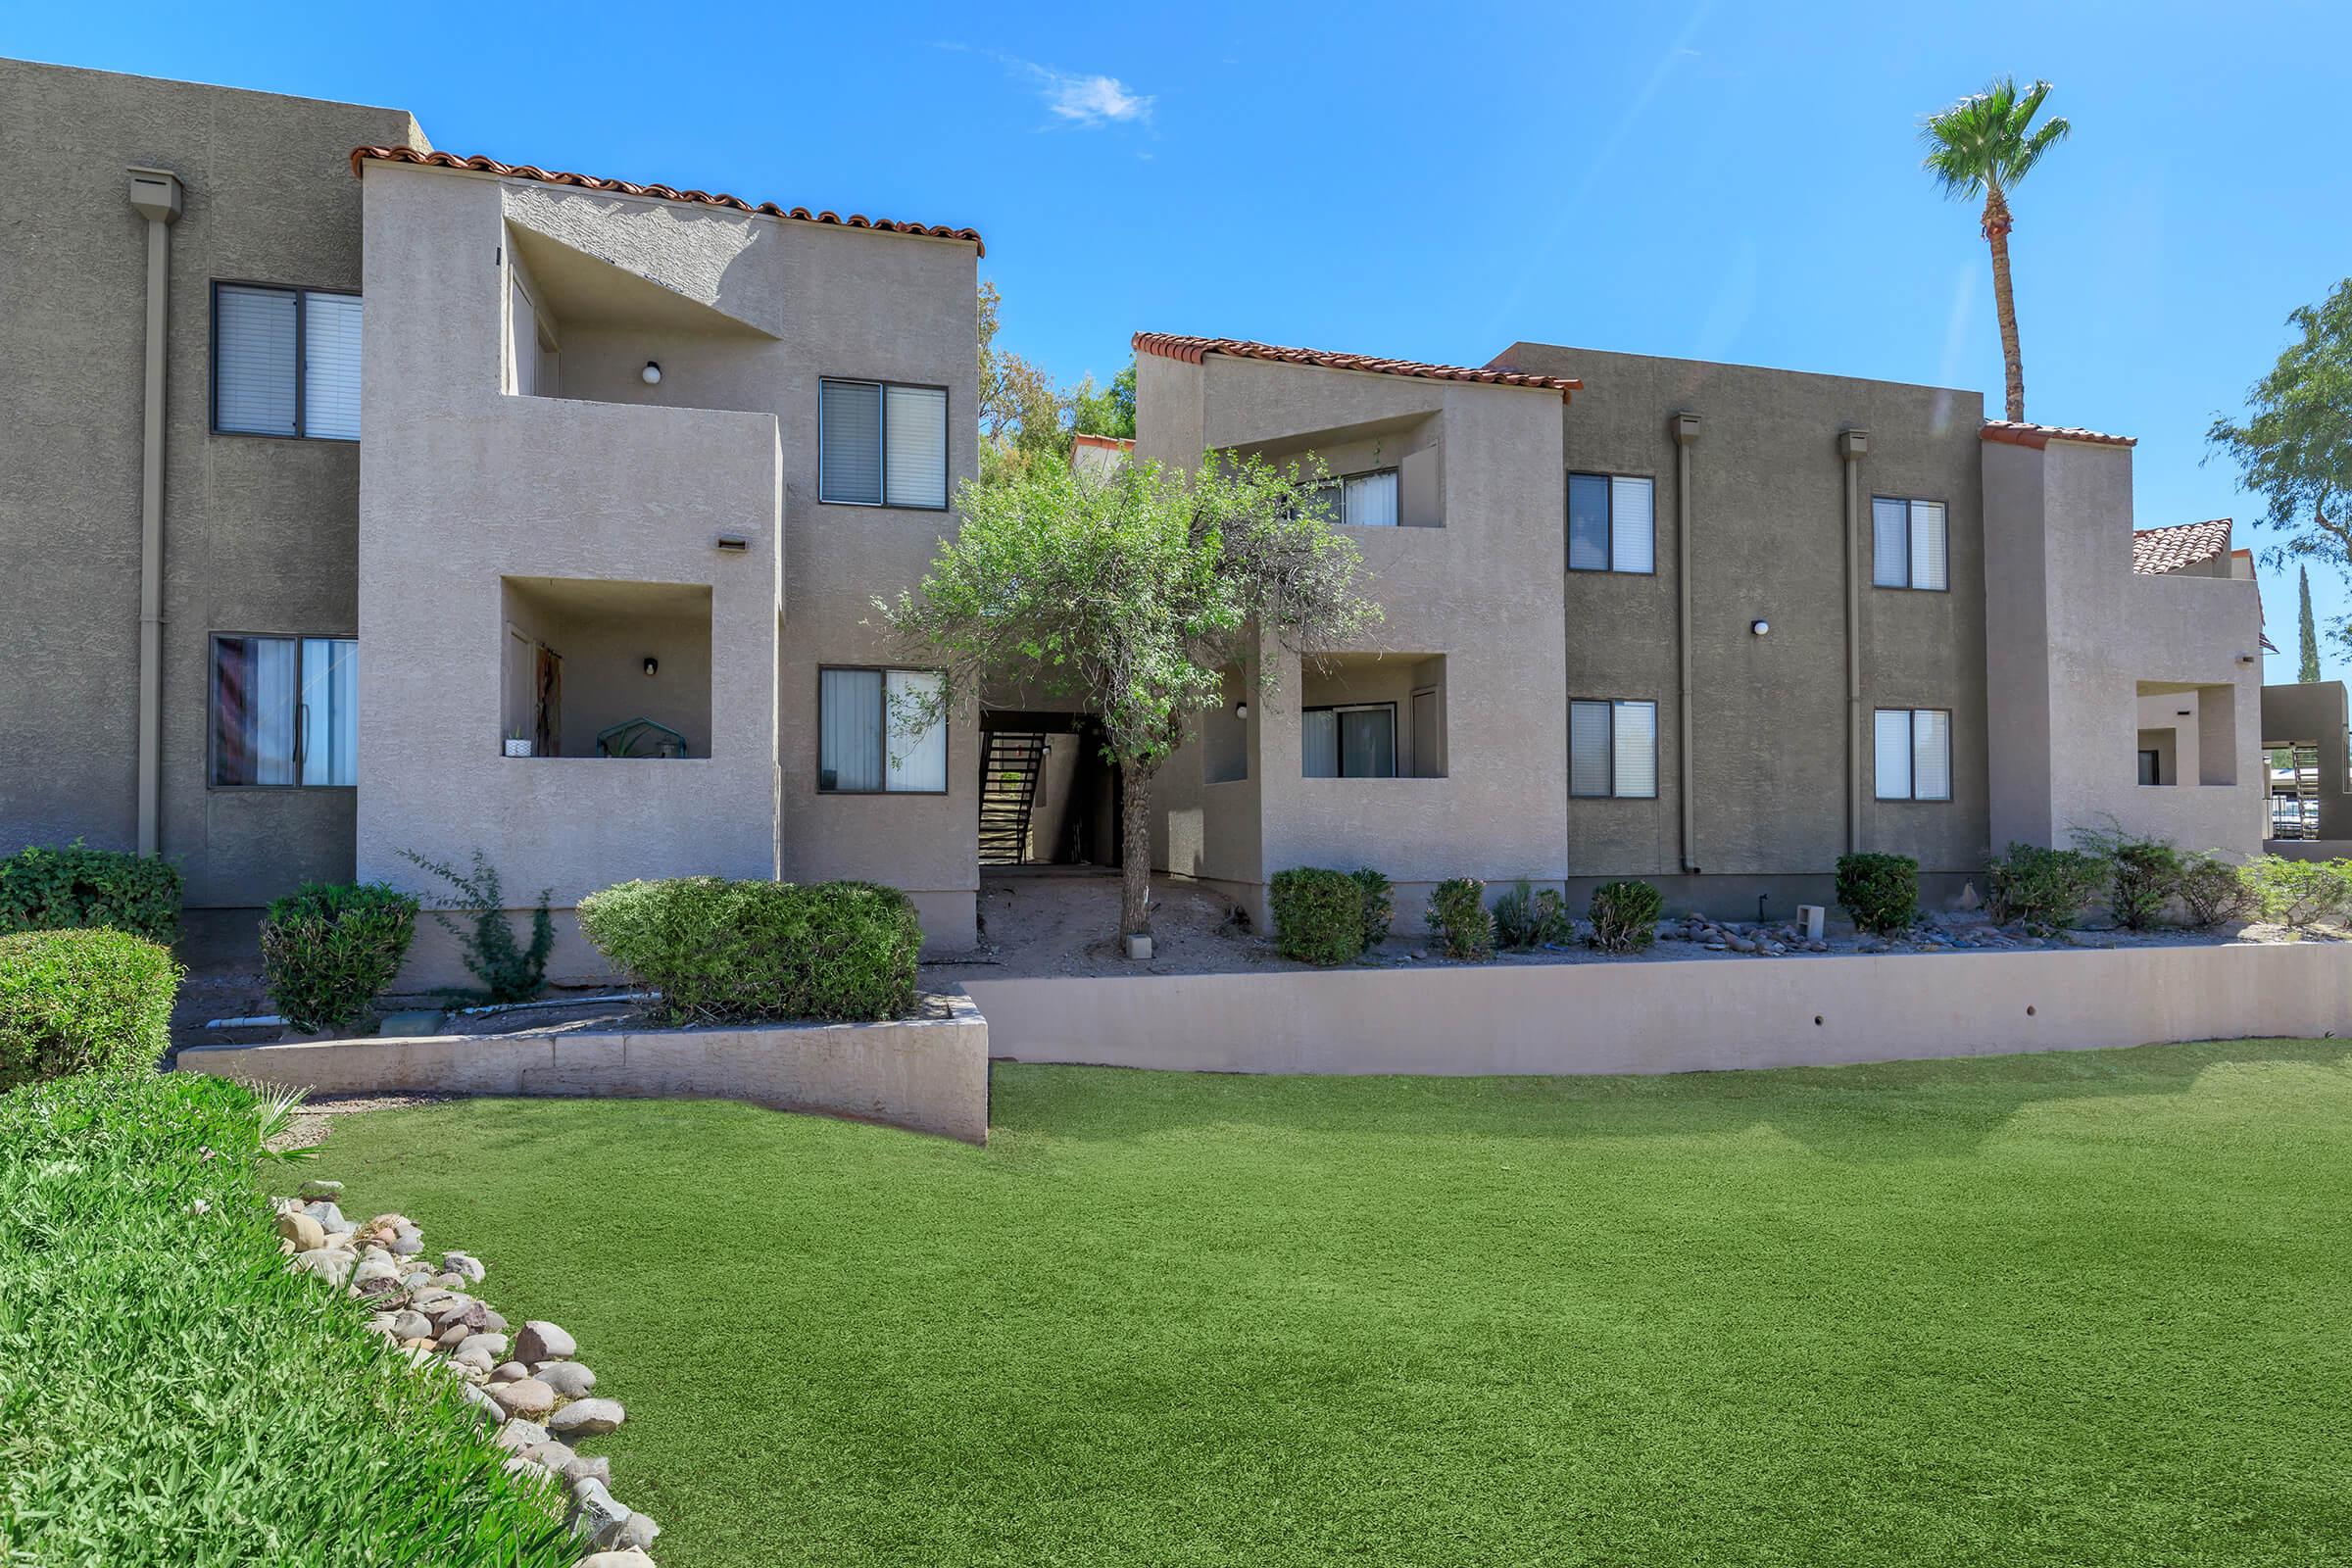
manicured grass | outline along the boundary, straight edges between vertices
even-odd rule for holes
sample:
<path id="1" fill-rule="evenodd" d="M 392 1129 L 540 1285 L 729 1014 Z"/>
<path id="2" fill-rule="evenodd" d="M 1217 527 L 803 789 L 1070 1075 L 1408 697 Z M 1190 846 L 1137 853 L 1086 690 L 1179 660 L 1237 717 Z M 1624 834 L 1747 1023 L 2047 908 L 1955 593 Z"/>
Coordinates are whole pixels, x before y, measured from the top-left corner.
<path id="1" fill-rule="evenodd" d="M 2327 1042 L 2256 1042 L 1839 1069 L 1645 1079 L 1283 1080 L 999 1066 L 990 1150 L 722 1103 L 482 1102 L 351 1118 L 322 1152 L 362 1213 L 396 1206 L 492 1265 L 484 1294 L 507 1312 L 564 1322 L 631 1421 L 609 1441 L 618 1495 L 663 1522 L 662 1568 L 761 1564 L 2296 1564 L 2352 1560 L 2352 1047 Z"/>

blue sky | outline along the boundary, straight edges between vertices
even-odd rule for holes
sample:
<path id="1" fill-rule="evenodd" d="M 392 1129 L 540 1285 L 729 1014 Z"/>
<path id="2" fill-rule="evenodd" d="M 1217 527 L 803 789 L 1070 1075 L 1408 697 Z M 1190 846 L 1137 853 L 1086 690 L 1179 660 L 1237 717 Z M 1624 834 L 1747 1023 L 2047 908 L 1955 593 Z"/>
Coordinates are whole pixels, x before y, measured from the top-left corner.
<path id="1" fill-rule="evenodd" d="M 1117 370 L 1133 329 L 1179 330 L 1475 365 L 1518 338 L 1977 387 L 1996 414 L 2002 380 L 1985 255 L 1972 209 L 1940 199 L 1917 168 L 1916 121 L 2001 72 L 2051 78 L 2076 132 L 2018 194 L 2014 247 L 2030 417 L 2136 435 L 2139 523 L 2236 515 L 2243 544 L 2258 507 L 2205 452 L 2204 433 L 2287 342 L 2283 317 L 2352 271 L 2352 175 L 2342 120 L 2352 89 L 2352 8 L 2340 4 L 1968 6 L 1648 4 L 1155 8 L 615 6 L 436 12 L 247 8 L 24 7 L 0 36 L 0 54 L 410 108 L 439 147 L 552 167 L 981 229 L 1006 305 L 1005 342 L 1065 377 Z M 2293 679 L 2294 573 L 2264 570 L 2274 679 Z M 2344 585 L 2328 570 L 2313 578 L 2322 620 L 2352 611 Z"/>

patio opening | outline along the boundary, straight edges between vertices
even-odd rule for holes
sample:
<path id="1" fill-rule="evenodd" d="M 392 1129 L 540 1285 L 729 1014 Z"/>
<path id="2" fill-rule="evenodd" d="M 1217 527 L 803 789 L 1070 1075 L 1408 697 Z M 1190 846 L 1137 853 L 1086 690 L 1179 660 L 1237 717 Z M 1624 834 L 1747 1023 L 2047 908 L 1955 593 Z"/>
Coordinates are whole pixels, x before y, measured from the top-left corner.
<path id="1" fill-rule="evenodd" d="M 711 733 L 711 589 L 707 585 L 507 576 L 502 579 L 502 749 L 509 757 L 664 760 L 709 758 Z"/>
<path id="2" fill-rule="evenodd" d="M 1446 658 L 1443 655 L 1407 653 L 1335 655 L 1304 662 L 1300 679 L 1302 775 L 1309 778 L 1434 778 L 1446 776 Z"/>

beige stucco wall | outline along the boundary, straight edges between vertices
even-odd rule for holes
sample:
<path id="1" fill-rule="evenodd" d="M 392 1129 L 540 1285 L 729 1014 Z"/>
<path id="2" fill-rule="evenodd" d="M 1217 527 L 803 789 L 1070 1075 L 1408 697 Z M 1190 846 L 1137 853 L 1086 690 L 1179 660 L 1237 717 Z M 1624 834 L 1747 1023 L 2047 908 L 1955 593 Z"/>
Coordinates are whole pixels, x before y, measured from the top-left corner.
<path id="1" fill-rule="evenodd" d="M 1991 760 L 1992 843 L 2068 844 L 2077 830 L 2117 826 L 2191 849 L 2256 854 L 2264 831 L 2258 596 L 2252 580 L 2188 573 L 2149 575 L 2132 571 L 2132 448 L 2057 440 L 2040 449 L 1994 442 L 1982 447 L 1986 502 L 1989 694 L 1997 724 Z M 2147 788 L 2137 784 L 2138 731 L 2175 715 L 2180 783 Z"/>
<path id="2" fill-rule="evenodd" d="M 1568 469 L 1653 478 L 1656 573 L 1564 572 L 1567 695 L 1658 702 L 1660 781 L 1657 800 L 1568 800 L 1568 862 L 1577 876 L 1672 876 L 1681 870 L 1678 617 L 1680 483 L 1669 416 L 1696 413 L 1700 431 L 1690 448 L 1693 861 L 1706 875 L 1671 884 L 1687 901 L 1752 915 L 1755 897 L 1725 878 L 1826 876 L 1846 847 L 1846 511 L 1840 430 L 1869 432 L 1861 475 L 1862 849 L 1913 855 L 1929 878 L 1979 870 L 1986 844 L 1984 595 L 1978 439 L 1983 398 L 1969 391 L 1518 342 L 1495 363 L 1585 381 L 1563 414 Z M 1878 707 L 1950 710 L 1954 797 L 1948 802 L 1877 801 L 1869 713 Z M 1946 504 L 1949 590 L 1936 593 L 1872 586 L 1869 503 L 1874 494 Z"/>
<path id="3" fill-rule="evenodd" d="M 2320 839 L 2325 840 L 2352 839 L 2352 772 L 2347 769 L 2347 700 L 2341 681 L 2319 682 L 2267 685 L 2261 689 L 2262 737 L 2265 744 L 2317 743 L 2319 766 Z"/>
<path id="4" fill-rule="evenodd" d="M 1710 960 L 973 981 L 965 987 L 989 1020 L 992 1051 L 1009 1059 L 1207 1071 L 1414 1074 L 1654 1073 L 1923 1058 L 2250 1036 L 2310 1037 L 2352 1030 L 2352 967 L 2329 946 L 2301 944 L 1747 960 Z"/>
<path id="5" fill-rule="evenodd" d="M 194 907 L 252 907 L 309 878 L 347 879 L 353 871 L 354 792 L 348 789 L 215 789 L 207 786 L 209 642 L 214 632 L 349 634 L 358 626 L 357 530 L 361 453 L 356 443 L 210 433 L 211 285 L 216 279 L 350 290 L 361 286 L 361 195 L 344 160 L 356 143 L 423 144 L 406 112 L 0 60 L 0 166 L 10 171 L 0 239 L 0 558 L 8 562 L 9 609 L 0 629 L 0 852 L 81 837 L 102 848 L 134 848 L 146 226 L 126 202 L 128 165 L 172 170 L 186 187 L 184 216 L 172 227 L 162 625 L 161 851 L 180 863 Z"/>
<path id="6" fill-rule="evenodd" d="M 808 880 L 856 875 L 912 892 L 935 947 L 970 944 L 977 753 L 969 715 L 951 726 L 949 795 L 821 799 L 815 792 L 817 666 L 897 662 L 868 620 L 871 599 L 916 581 L 954 514 L 826 506 L 816 502 L 816 382 L 828 373 L 948 386 L 951 482 L 975 470 L 976 367 L 972 246 L 397 166 L 368 165 L 370 291 L 368 440 L 373 450 L 364 501 L 363 613 L 371 633 L 397 644 L 397 680 L 363 688 L 364 733 L 426 729 L 388 788 L 363 796 L 361 867 L 410 881 L 390 852 L 421 836 L 458 855 L 481 841 L 516 888 L 555 885 L 560 905 L 616 879 L 701 871 Z M 647 764 L 498 757 L 471 718 L 497 696 L 497 671 L 470 639 L 502 574 L 710 584 L 712 592 L 710 757 Z M 476 263 L 528 250 L 533 286 L 558 332 L 559 397 L 518 397 L 501 391 L 508 292 L 501 270 Z M 716 552 L 720 532 L 748 536 L 748 553 Z M 450 820 L 453 773 L 469 812 Z M 639 377 L 648 359 L 663 367 L 659 386 Z"/>
<path id="7" fill-rule="evenodd" d="M 431 1092 L 482 1095 L 728 1099 L 775 1108 L 845 1116 L 980 1144 L 987 1143 L 990 1053 L 986 1021 L 966 997 L 939 998 L 934 1015 L 898 1021 L 490 1036 L 437 1036 L 182 1050 L 176 1067 L 256 1082 L 310 1088 L 322 1093 Z"/>

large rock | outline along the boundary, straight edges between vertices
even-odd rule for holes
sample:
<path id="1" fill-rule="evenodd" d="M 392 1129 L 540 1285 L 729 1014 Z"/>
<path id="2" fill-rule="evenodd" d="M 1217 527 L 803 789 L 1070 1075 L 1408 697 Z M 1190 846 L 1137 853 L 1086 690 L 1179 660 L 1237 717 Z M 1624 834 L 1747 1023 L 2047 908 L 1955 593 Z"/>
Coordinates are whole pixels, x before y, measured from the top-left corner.
<path id="1" fill-rule="evenodd" d="M 497 1446 L 514 1452 L 528 1452 L 547 1443 L 551 1436 L 547 1427 L 527 1419 L 514 1418 L 505 1421 L 495 1435 L 493 1440 Z"/>
<path id="2" fill-rule="evenodd" d="M 528 1367 L 519 1361 L 509 1360 L 493 1366 L 490 1370 L 491 1381 L 498 1383 L 508 1383 L 523 1381 L 531 1375 Z"/>
<path id="3" fill-rule="evenodd" d="M 575 1454 L 558 1467 L 568 1483 L 575 1484 L 586 1479 L 594 1479 L 609 1486 L 611 1478 L 610 1459 L 604 1455 L 588 1457 Z"/>
<path id="4" fill-rule="evenodd" d="M 432 1338 L 431 1324 L 421 1313 L 411 1309 L 395 1313 L 391 1319 L 393 1331 L 402 1341 Z"/>
<path id="5" fill-rule="evenodd" d="M 573 1484 L 570 1527 L 576 1535 L 599 1548 L 621 1545 L 620 1533 L 632 1511 L 616 1500 L 603 1483 L 592 1478 Z"/>
<path id="6" fill-rule="evenodd" d="M 291 1265 L 294 1272 L 314 1275 L 332 1285 L 341 1286 L 347 1281 L 353 1266 L 353 1258 L 349 1252 L 330 1248 L 322 1248 L 296 1253 Z"/>
<path id="7" fill-rule="evenodd" d="M 352 1223 L 343 1216 L 338 1206 L 333 1201 L 321 1200 L 305 1204 L 304 1212 L 318 1222 L 327 1234 L 344 1234 L 352 1232 L 355 1228 Z"/>
<path id="8" fill-rule="evenodd" d="M 478 1348 L 468 1350 L 462 1350 L 452 1355 L 450 1359 L 453 1366 L 470 1369 L 486 1379 L 494 1369 L 491 1355 L 487 1350 Z"/>
<path id="9" fill-rule="evenodd" d="M 463 1388 L 463 1393 L 476 1419 L 486 1425 L 495 1425 L 505 1420 L 505 1413 L 480 1387 L 466 1383 Z"/>
<path id="10" fill-rule="evenodd" d="M 486 1267 L 478 1260 L 464 1252 L 455 1250 L 444 1252 L 442 1260 L 444 1270 L 458 1274 L 470 1283 L 479 1283 L 486 1275 Z"/>
<path id="11" fill-rule="evenodd" d="M 535 1364 L 542 1362 L 570 1360 L 576 1353 L 576 1344 L 568 1333 L 553 1323 L 539 1320 L 526 1321 L 515 1343 L 516 1355 L 522 1360 Z"/>
<path id="12" fill-rule="evenodd" d="M 625 1419 L 624 1408 L 618 1401 L 607 1398 L 589 1398 L 573 1402 L 555 1412 L 547 1424 L 551 1433 L 567 1441 L 576 1437 L 608 1433 L 617 1429 Z"/>
<path id="13" fill-rule="evenodd" d="M 389 1261 L 364 1256 L 358 1264 L 353 1275 L 353 1284 L 364 1287 L 378 1282 L 389 1289 L 397 1279 L 397 1269 Z"/>
<path id="14" fill-rule="evenodd" d="M 559 1440 L 551 1438 L 548 1442 L 534 1446 L 529 1451 L 531 1457 L 551 1470 L 564 1475 L 567 1486 L 571 1478 L 566 1470 L 577 1457 L 575 1451 L 567 1445 Z"/>
<path id="15" fill-rule="evenodd" d="M 537 1417 L 553 1410 L 556 1398 L 554 1392 L 545 1384 L 535 1379 L 526 1378 L 518 1381 L 495 1384 L 490 1391 L 492 1397 L 513 1416 Z"/>
<path id="16" fill-rule="evenodd" d="M 616 1545 L 650 1550 L 653 1543 L 661 1532 L 660 1527 L 650 1516 L 638 1511 L 632 1511 L 617 1533 Z"/>
<path id="17" fill-rule="evenodd" d="M 509 1348 L 508 1337 L 502 1334 L 486 1333 L 475 1333 L 467 1336 L 457 1345 L 456 1353 L 462 1354 L 470 1350 L 483 1350 L 488 1352 L 491 1358 L 489 1365 L 494 1365 L 500 1360 L 507 1358 Z"/>
<path id="18" fill-rule="evenodd" d="M 413 1256 L 424 1250 L 420 1233 L 413 1227 L 396 1230 L 390 1246 L 393 1252 L 403 1256 Z"/>
<path id="19" fill-rule="evenodd" d="M 546 1384 L 560 1396 L 568 1398 L 584 1397 L 593 1388 L 597 1379 L 592 1370 L 577 1361 L 548 1361 L 532 1365 L 531 1374 Z"/>
<path id="20" fill-rule="evenodd" d="M 318 1250 L 325 1245 L 325 1232 L 317 1219 L 298 1210 L 279 1213 L 275 1221 L 275 1232 L 281 1239 L 291 1242 L 298 1253 Z"/>

